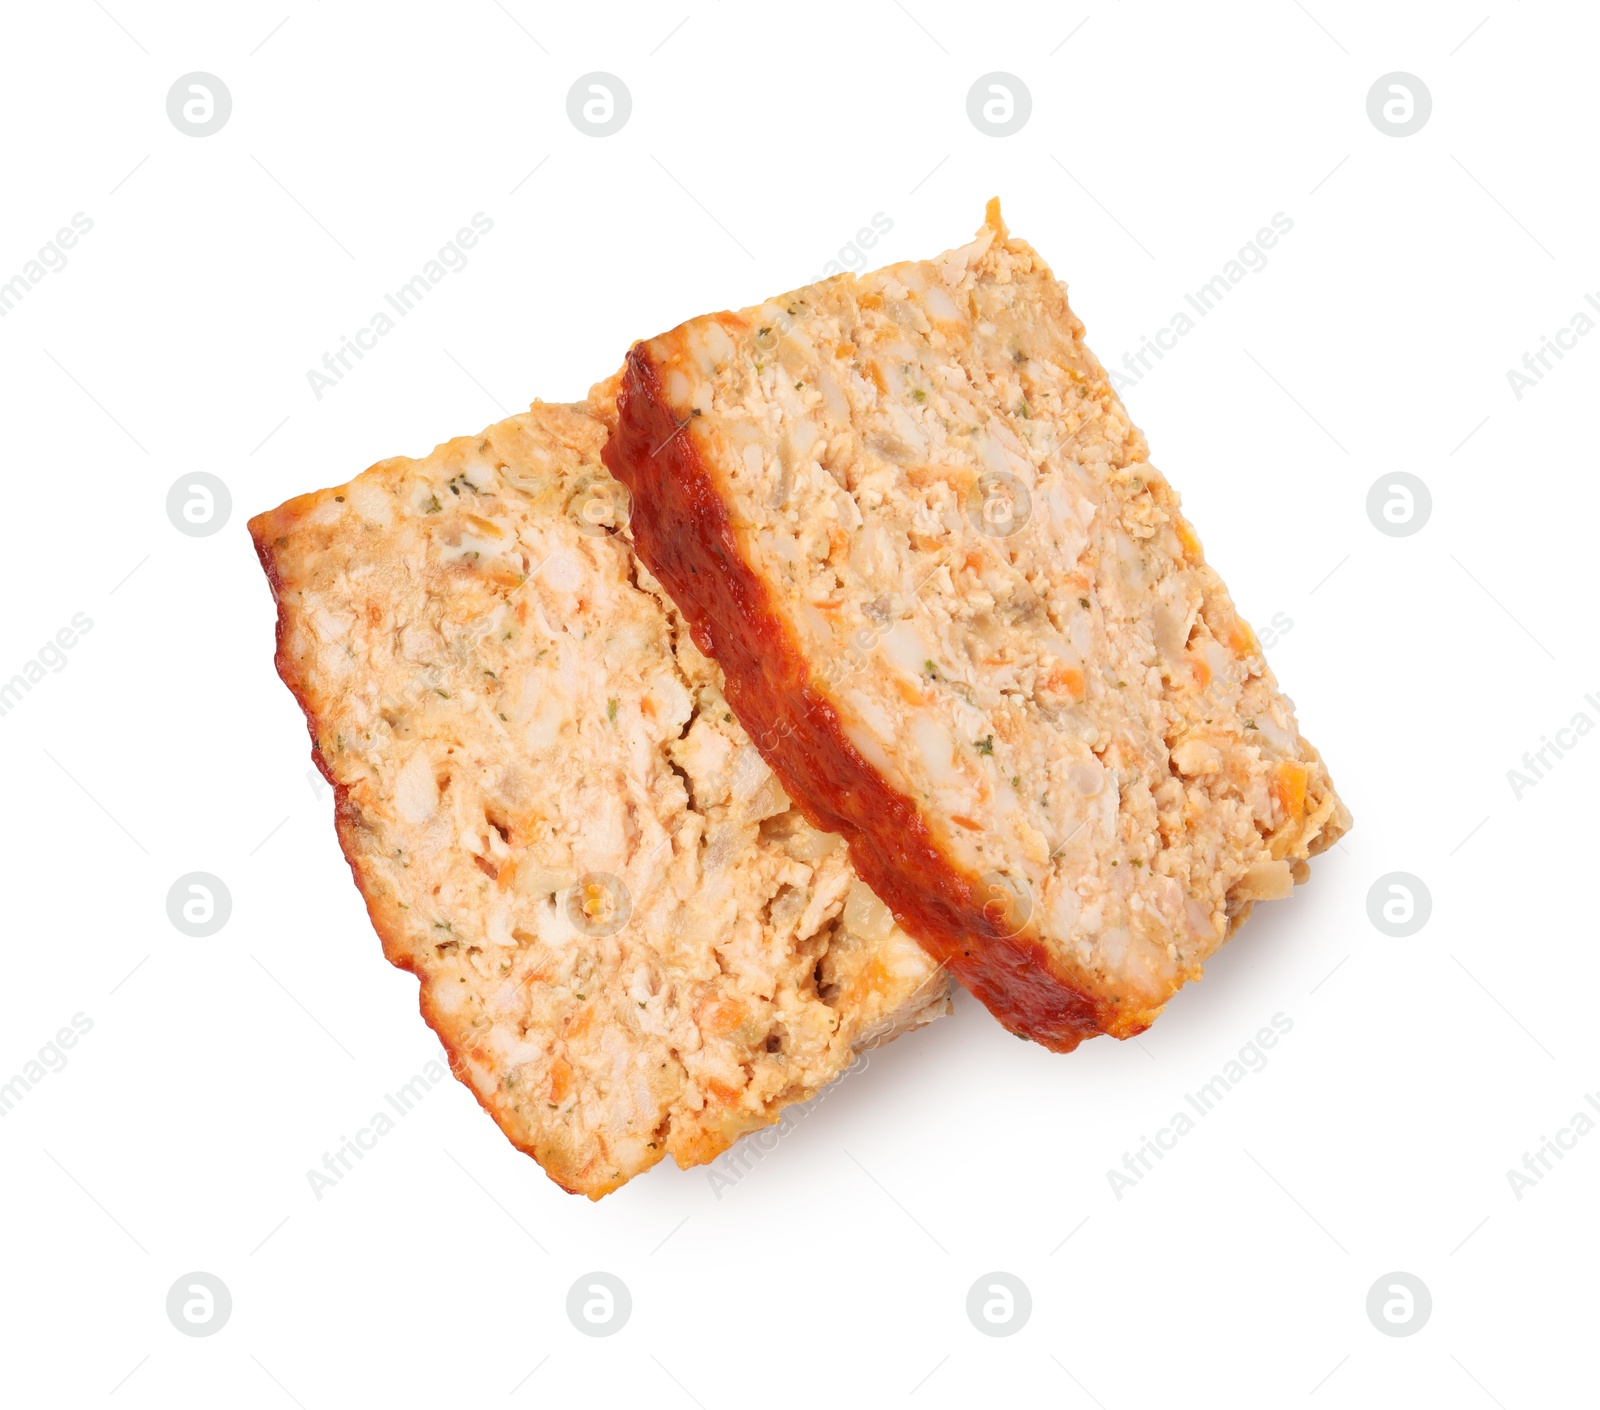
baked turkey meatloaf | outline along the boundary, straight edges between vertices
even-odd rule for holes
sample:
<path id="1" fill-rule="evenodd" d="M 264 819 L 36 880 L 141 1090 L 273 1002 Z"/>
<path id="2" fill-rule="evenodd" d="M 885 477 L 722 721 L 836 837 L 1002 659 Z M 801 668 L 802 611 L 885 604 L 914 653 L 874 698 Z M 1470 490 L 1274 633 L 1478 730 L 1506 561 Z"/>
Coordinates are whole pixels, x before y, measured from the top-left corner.
<path id="1" fill-rule="evenodd" d="M 902 923 L 1013 1031 L 1064 1052 L 1094 1033 L 1140 1033 L 1260 900 L 1285 896 L 1351 821 L 1260 651 L 1092 352 L 1062 286 L 1028 244 L 1009 237 L 994 201 L 975 240 L 936 259 L 838 277 L 741 312 L 701 316 L 631 349 L 604 460 L 631 489 L 637 550 L 682 609 L 701 649 L 720 663 L 731 708 L 814 826 L 846 835 L 856 868 Z"/>
<path id="2" fill-rule="evenodd" d="M 249 524 L 278 604 L 277 669 L 307 714 L 317 763 L 336 790 L 336 831 L 389 960 L 419 976 L 421 1007 L 461 1077 L 511 1140 L 566 1189 L 599 1198 L 670 1153 L 683 1167 L 706 1161 L 841 1074 L 857 1050 L 948 1010 L 946 978 L 855 874 L 838 837 L 817 831 L 796 810 L 723 701 L 720 673 L 691 643 L 670 603 L 634 556 L 624 523 L 625 493 L 598 461 L 606 429 L 580 409 L 536 404 L 529 412 L 440 447 L 425 460 L 386 459 L 346 485 L 296 498 Z"/>

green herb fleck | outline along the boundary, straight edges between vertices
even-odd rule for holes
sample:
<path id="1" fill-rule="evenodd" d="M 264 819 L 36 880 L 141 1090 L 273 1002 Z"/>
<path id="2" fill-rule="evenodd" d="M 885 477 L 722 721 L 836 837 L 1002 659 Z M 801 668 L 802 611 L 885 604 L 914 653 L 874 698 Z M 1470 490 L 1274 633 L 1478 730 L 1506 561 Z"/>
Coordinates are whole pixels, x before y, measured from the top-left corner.
<path id="1" fill-rule="evenodd" d="M 992 733 L 983 739 L 975 742 L 974 746 L 980 755 L 992 755 L 994 751 L 994 737 Z"/>
<path id="2" fill-rule="evenodd" d="M 607 704 L 607 716 L 608 720 L 614 721 L 616 716 L 618 701 L 616 698 L 609 698 Z"/>
<path id="3" fill-rule="evenodd" d="M 1091 605 L 1090 599 L 1085 596 L 1079 596 L 1078 601 L 1081 608 L 1090 609 Z"/>

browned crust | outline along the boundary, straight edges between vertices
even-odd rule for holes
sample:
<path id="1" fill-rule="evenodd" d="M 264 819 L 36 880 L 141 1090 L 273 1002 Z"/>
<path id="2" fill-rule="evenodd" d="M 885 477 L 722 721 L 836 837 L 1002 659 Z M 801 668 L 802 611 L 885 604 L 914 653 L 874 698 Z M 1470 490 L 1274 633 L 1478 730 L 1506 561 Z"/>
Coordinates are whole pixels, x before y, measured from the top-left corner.
<path id="1" fill-rule="evenodd" d="M 309 690 L 285 647 L 288 623 L 276 557 L 278 530 L 292 526 L 325 492 L 313 492 L 253 517 L 247 524 L 277 609 L 274 658 L 277 672 L 304 714 L 311 739 L 313 761 L 335 793 L 335 832 L 387 961 L 419 979 L 419 1012 L 446 1052 L 450 1071 L 469 1091 L 514 1147 L 534 1160 L 553 1183 L 569 1194 L 588 1193 L 590 1199 L 599 1200 L 613 1185 L 585 1193 L 563 1183 L 540 1162 L 536 1148 L 518 1139 L 474 1085 L 466 1069 L 467 1057 L 431 1008 L 428 991 L 403 943 L 400 925 L 380 899 L 376 887 L 369 886 L 355 838 L 356 831 L 363 826 L 357 806 L 349 800 L 348 789 L 334 777 L 319 749 L 315 714 L 309 702 Z"/>
<path id="2" fill-rule="evenodd" d="M 1062 1053 L 1100 1032 L 1130 1036 L 1148 1025 L 1118 1020 L 1116 1005 L 1084 990 L 1060 969 L 1031 924 L 1014 933 L 982 878 L 959 867 L 939 848 L 914 801 L 897 791 L 854 747 L 825 691 L 815 683 L 794 635 L 742 553 L 725 505 L 689 433 L 676 421 L 645 343 L 630 351 L 617 396 L 617 425 L 601 457 L 633 495 L 631 527 L 638 553 L 682 609 L 699 650 L 717 660 L 725 676 L 725 698 L 765 759 L 813 826 L 844 835 L 857 871 L 889 906 L 897 921 L 1013 1031 Z"/>

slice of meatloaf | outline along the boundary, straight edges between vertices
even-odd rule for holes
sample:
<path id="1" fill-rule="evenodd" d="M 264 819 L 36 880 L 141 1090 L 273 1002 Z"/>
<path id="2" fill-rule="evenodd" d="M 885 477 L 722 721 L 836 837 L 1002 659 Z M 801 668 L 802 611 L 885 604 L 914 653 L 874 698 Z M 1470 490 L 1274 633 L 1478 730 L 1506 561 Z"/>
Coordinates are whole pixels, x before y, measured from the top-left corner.
<path id="1" fill-rule="evenodd" d="M 1009 237 L 994 202 L 975 241 L 936 259 L 835 278 L 745 311 L 696 318 L 631 350 L 604 459 L 634 493 L 633 528 L 640 554 L 682 608 L 700 646 L 722 666 L 731 707 L 814 826 L 846 835 L 855 865 L 902 923 L 1012 1030 L 1063 1051 L 1094 1033 L 1138 1034 L 1259 900 L 1285 896 L 1350 820 L 1246 626 L 1092 352 L 1062 287 L 1029 245 Z"/>
<path id="2" fill-rule="evenodd" d="M 249 524 L 278 603 L 278 671 L 307 714 L 317 763 L 337 791 L 337 832 L 388 959 L 420 976 L 422 1010 L 466 1083 L 510 1138 L 565 1188 L 598 1198 L 670 1153 L 683 1166 L 704 1162 L 841 1074 L 858 1048 L 947 1011 L 946 978 L 853 872 L 839 838 L 819 832 L 800 817 L 724 702 L 719 671 L 690 644 L 670 603 L 635 558 L 625 526 L 625 493 L 598 461 L 606 428 L 577 408 L 541 405 L 418 460 L 387 459 L 344 486 L 299 497 Z"/>

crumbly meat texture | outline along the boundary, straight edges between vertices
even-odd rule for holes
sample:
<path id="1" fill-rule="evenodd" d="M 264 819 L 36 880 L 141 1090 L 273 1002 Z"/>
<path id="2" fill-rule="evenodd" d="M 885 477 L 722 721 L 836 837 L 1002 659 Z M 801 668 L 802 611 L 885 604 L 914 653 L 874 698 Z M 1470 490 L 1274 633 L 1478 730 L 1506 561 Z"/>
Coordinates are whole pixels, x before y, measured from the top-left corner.
<path id="1" fill-rule="evenodd" d="M 279 606 L 277 670 L 307 713 L 317 763 L 335 787 L 337 832 L 388 959 L 420 977 L 422 1011 L 450 1054 L 453 1068 L 511 1139 L 566 1189 L 599 1198 L 670 1153 L 683 1167 L 706 1161 L 841 1074 L 855 1051 L 948 1010 L 946 978 L 851 869 L 845 847 L 801 818 L 722 700 L 720 672 L 694 648 L 664 593 L 635 558 L 625 526 L 626 494 L 598 461 L 606 427 L 580 409 L 541 405 L 418 460 L 385 460 L 346 485 L 297 498 L 249 525 Z"/>
<path id="2" fill-rule="evenodd" d="M 634 493 L 633 529 L 642 556 L 683 608 L 701 646 L 723 666 L 733 709 L 814 824 L 846 835 L 857 867 L 902 922 L 1013 1030 L 1064 1051 L 1093 1033 L 1138 1034 L 1260 900 L 1284 896 L 1350 821 L 1317 753 L 1300 735 L 1292 709 L 1092 352 L 1062 287 L 1030 246 L 1007 235 L 994 201 L 976 240 L 941 257 L 833 279 L 750 309 L 698 318 L 632 349 L 617 395 L 618 422 L 604 459 Z"/>

